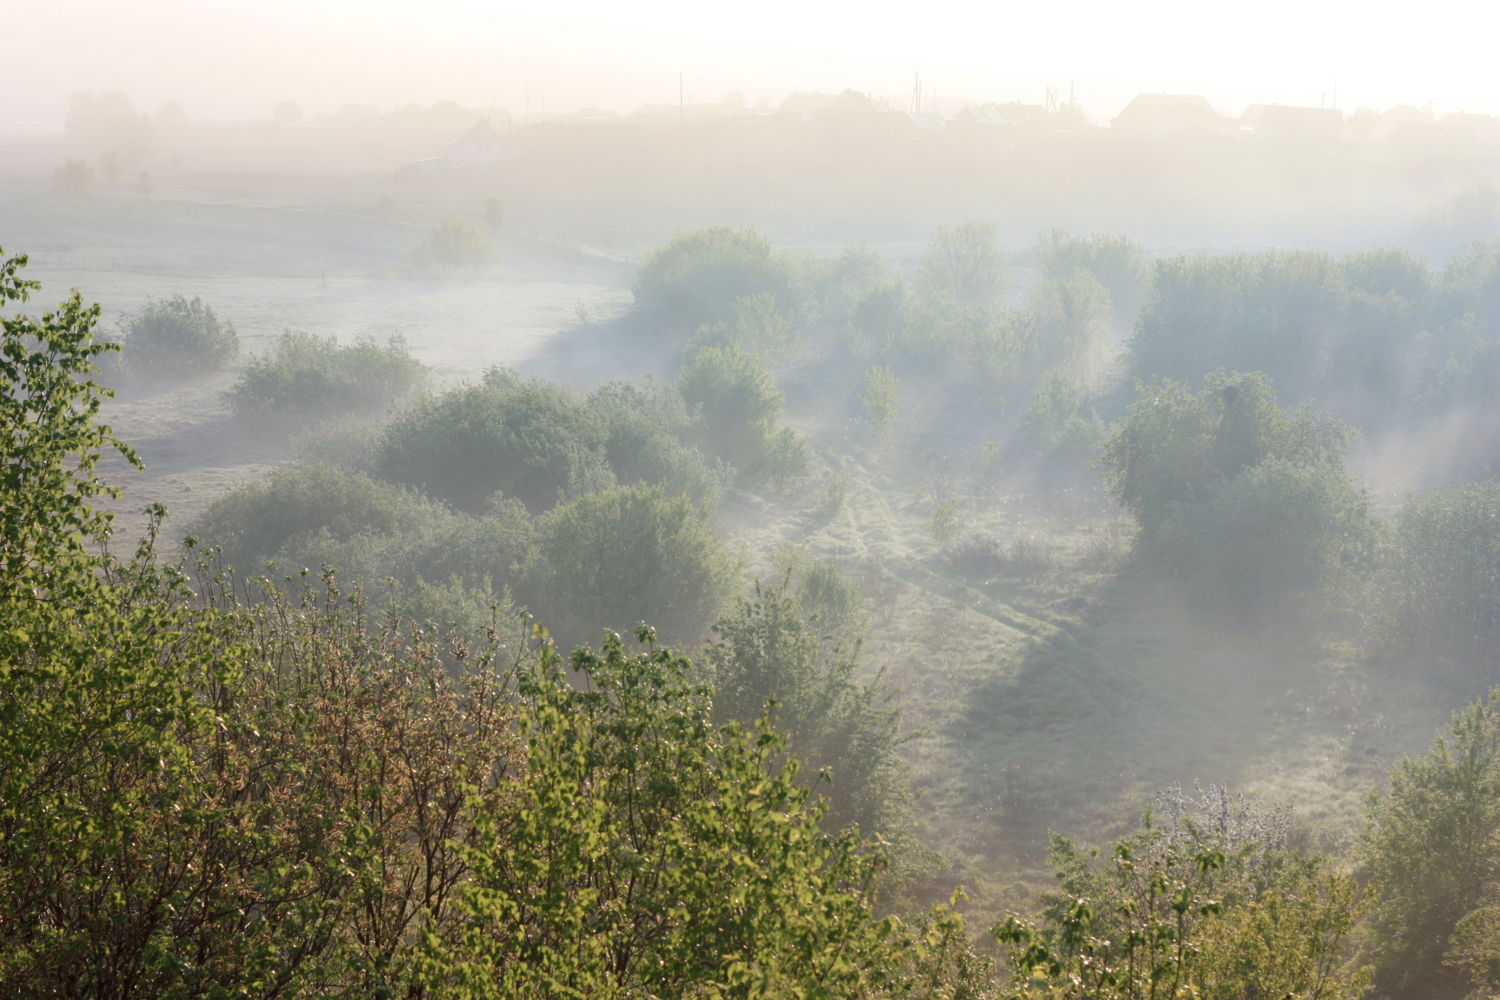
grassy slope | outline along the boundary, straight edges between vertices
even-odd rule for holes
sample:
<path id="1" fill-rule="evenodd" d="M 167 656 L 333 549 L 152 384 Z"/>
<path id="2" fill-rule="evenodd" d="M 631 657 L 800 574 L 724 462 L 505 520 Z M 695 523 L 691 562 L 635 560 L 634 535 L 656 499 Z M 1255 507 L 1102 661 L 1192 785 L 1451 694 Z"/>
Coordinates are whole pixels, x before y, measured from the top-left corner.
<path id="1" fill-rule="evenodd" d="M 1294 807 L 1299 835 L 1314 847 L 1339 850 L 1360 827 L 1364 796 L 1379 785 L 1395 757 L 1423 751 L 1456 703 L 1414 681 L 1364 663 L 1351 648 L 1314 640 L 1300 631 L 1273 627 L 1251 630 L 1202 620 L 1129 566 L 1133 525 L 1092 486 L 1046 490 L 1018 475 L 976 476 L 977 442 L 952 441 L 937 453 L 910 440 L 880 450 L 862 446 L 842 404 L 855 390 L 845 385 L 804 408 L 799 421 L 823 447 L 828 468 L 791 496 L 737 492 L 720 507 L 726 534 L 745 548 L 757 575 L 774 577 L 773 551 L 787 543 L 834 562 L 863 588 L 870 616 L 867 670 L 885 664 L 909 723 L 921 734 L 907 746 L 918 797 L 915 832 L 977 887 L 975 905 L 986 912 L 1019 905 L 1050 881 L 1043 866 L 1049 829 L 1095 844 L 1134 826 L 1155 791 L 1176 781 L 1214 783 Z M 970 581 L 957 572 L 931 535 L 933 496 L 938 488 L 959 499 L 964 529 L 1039 543 L 1049 555 L 1030 577 Z M 835 513 L 819 512 L 817 495 L 835 469 L 848 478 L 847 502 Z"/>

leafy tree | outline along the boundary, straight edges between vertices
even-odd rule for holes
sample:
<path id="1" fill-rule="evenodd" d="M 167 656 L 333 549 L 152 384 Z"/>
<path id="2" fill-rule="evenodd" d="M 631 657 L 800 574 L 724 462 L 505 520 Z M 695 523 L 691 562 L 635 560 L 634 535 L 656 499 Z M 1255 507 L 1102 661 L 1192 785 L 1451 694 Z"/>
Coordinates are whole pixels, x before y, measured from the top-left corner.
<path id="1" fill-rule="evenodd" d="M 98 158 L 99 167 L 107 179 L 112 183 L 116 181 L 121 173 L 122 165 L 119 153 L 114 150 L 105 150 Z"/>
<path id="2" fill-rule="evenodd" d="M 724 469 L 709 467 L 700 451 L 683 441 L 693 435 L 693 425 L 682 396 L 672 385 L 661 385 L 649 378 L 640 384 L 618 381 L 607 383 L 591 393 L 585 403 L 588 410 L 604 427 L 604 455 L 618 482 L 623 485 L 661 485 L 668 495 L 685 494 L 698 503 L 713 507 L 726 487 Z"/>
<path id="3" fill-rule="evenodd" d="M 1229 375 L 1221 371 L 1209 377 L 1207 387 L 1195 396 L 1173 382 L 1139 385 L 1140 398 L 1106 444 L 1099 462 L 1112 495 L 1136 516 L 1149 554 L 1184 583 L 1197 599 L 1250 613 L 1270 609 L 1310 608 L 1309 596 L 1331 597 L 1371 563 L 1380 533 L 1366 495 L 1343 473 L 1342 458 L 1350 432 L 1345 427 L 1305 410 L 1289 414 L 1278 407 L 1269 380 L 1263 375 Z"/>
<path id="4" fill-rule="evenodd" d="M 755 353 L 769 353 L 784 349 L 796 336 L 796 330 L 791 320 L 777 311 L 776 299 L 772 293 L 766 292 L 758 295 L 738 298 L 735 302 L 737 321 L 737 340 L 741 346 Z"/>
<path id="5" fill-rule="evenodd" d="M 723 347 L 710 346 L 700 349 L 678 376 L 677 388 L 690 410 L 701 423 L 703 440 L 711 450 L 725 460 L 743 468 L 758 464 L 780 418 L 783 399 L 761 360 L 731 344 Z"/>
<path id="6" fill-rule="evenodd" d="M 140 312 L 122 319 L 123 356 L 130 371 L 145 374 L 212 371 L 222 368 L 236 358 L 240 346 L 232 323 L 219 321 L 212 308 L 196 297 L 190 301 L 180 294 L 164 300 L 148 300 Z"/>
<path id="7" fill-rule="evenodd" d="M 714 682 L 714 716 L 720 722 L 755 720 L 769 705 L 775 727 L 788 734 L 788 749 L 812 771 L 830 775 L 831 825 L 854 825 L 868 833 L 895 834 L 904 822 L 908 795 L 904 765 L 900 758 L 900 710 L 890 703 L 893 694 L 880 673 L 863 685 L 853 680 L 861 655 L 861 640 L 849 634 L 852 621 L 837 596 L 831 602 L 825 570 L 804 577 L 794 592 L 790 579 L 775 587 L 757 590 L 753 598 L 741 599 L 714 624 L 715 641 L 705 651 Z"/>
<path id="8" fill-rule="evenodd" d="M 905 327 L 905 314 L 906 287 L 900 277 L 871 286 L 853 302 L 848 311 L 848 323 L 851 334 L 860 340 L 867 350 L 883 355 L 893 349 L 899 343 Z"/>
<path id="9" fill-rule="evenodd" d="M 929 953 L 893 919 L 877 920 L 872 913 L 873 890 L 887 862 L 882 850 L 865 848 L 853 834 L 827 835 L 819 827 L 823 806 L 814 805 L 767 719 L 714 731 L 708 691 L 689 684 L 692 664 L 654 645 L 633 654 L 612 634 L 599 654 L 576 650 L 570 664 L 581 678 L 570 684 L 558 656 L 545 653 L 524 675 L 526 766 L 515 803 L 479 812 L 480 844 L 464 851 L 475 876 L 460 898 L 461 931 L 450 941 L 428 934 L 428 981 L 438 996 L 558 998 L 584 996 L 818 996 L 832 998 L 952 995 L 963 944 L 962 923 L 940 913 L 928 933 Z M 654 635 L 643 625 L 636 638 L 649 644 Z"/>
<path id="10" fill-rule="evenodd" d="M 1461 920 L 1490 903 L 1499 884 L 1493 862 L 1500 845 L 1500 695 L 1499 691 L 1455 714 L 1447 735 L 1439 735 L 1426 757 L 1401 759 L 1392 770 L 1387 792 L 1371 795 L 1367 803 L 1368 821 L 1358 849 L 1364 874 L 1378 887 L 1379 896 L 1360 942 L 1359 959 L 1373 964 L 1376 986 L 1386 993 L 1410 993 L 1427 989 L 1447 978 L 1441 963 L 1450 947 L 1473 947 L 1478 917 L 1471 920 L 1464 936 L 1455 942 L 1454 933 Z"/>
<path id="11" fill-rule="evenodd" d="M 393 335 L 384 346 L 369 338 L 359 338 L 352 344 L 340 345 L 334 337 L 323 338 L 301 331 L 287 330 L 266 356 L 252 356 L 243 376 L 222 396 L 223 404 L 239 417 L 279 423 L 389 407 L 410 397 L 425 385 L 428 375 L 427 367 L 412 356 L 402 336 Z"/>
<path id="12" fill-rule="evenodd" d="M 1271 381 L 1265 374 L 1230 374 L 1221 370 L 1208 376 L 1206 387 L 1196 396 L 1180 383 L 1158 380 L 1136 385 L 1139 398 L 1109 440 L 1100 461 L 1110 493 L 1136 517 L 1146 537 L 1154 538 L 1172 515 L 1175 505 L 1203 500 L 1211 489 L 1272 456 L 1302 467 L 1340 468 L 1351 432 L 1343 425 L 1305 409 L 1289 413 L 1279 408 Z"/>
<path id="13" fill-rule="evenodd" d="M 1092 459 L 1107 436 L 1107 431 L 1081 379 L 1067 369 L 1055 369 L 1046 373 L 1036 391 L 1033 405 L 1022 415 L 1020 432 L 1027 443 L 1046 459 L 1074 465 L 1085 463 Z"/>
<path id="14" fill-rule="evenodd" d="M 999 247 L 994 224 L 969 222 L 956 225 L 939 227 L 933 234 L 923 255 L 919 277 L 923 289 L 931 296 L 960 304 L 989 304 L 999 301 L 1009 282 L 1008 271 Z"/>
<path id="15" fill-rule="evenodd" d="M 1034 362 L 1047 367 L 1066 366 L 1083 375 L 1092 374 L 1100 365 L 1099 351 L 1107 340 L 1113 310 L 1108 289 L 1088 271 L 1081 269 L 1069 276 L 1048 276 L 1033 293 L 1037 330 Z"/>
<path id="16" fill-rule="evenodd" d="M 314 600 L 241 605 L 219 585 L 194 595 L 182 570 L 156 564 L 150 548 L 164 512 L 155 508 L 149 539 L 129 563 L 99 548 L 111 524 L 90 502 L 109 491 L 95 476 L 104 449 L 135 455 L 96 420 L 102 389 L 92 380 L 98 306 L 85 310 L 77 293 L 54 314 L 6 318 L 0 361 L 0 418 L 5 422 L 0 553 L 0 869 L 0 992 L 17 996 L 85 995 L 127 997 L 247 996 L 316 991 L 368 994 L 401 982 L 410 926 L 418 914 L 441 926 L 445 898 L 463 874 L 448 844 L 463 837 L 461 782 L 468 766 L 486 772 L 510 740 L 503 685 L 474 700 L 451 699 L 431 644 L 408 645 L 398 629 L 372 649 L 363 625 Z M 35 285 L 17 279 L 24 257 L 0 263 L 0 300 L 22 300 Z M 397 758 L 398 747 L 419 751 L 420 762 Z"/>

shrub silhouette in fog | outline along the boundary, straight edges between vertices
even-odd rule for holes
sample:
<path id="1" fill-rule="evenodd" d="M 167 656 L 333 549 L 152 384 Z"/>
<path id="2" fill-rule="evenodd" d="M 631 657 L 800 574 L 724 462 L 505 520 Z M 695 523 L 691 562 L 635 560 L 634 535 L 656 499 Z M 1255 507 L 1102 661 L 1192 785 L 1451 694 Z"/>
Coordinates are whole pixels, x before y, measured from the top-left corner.
<path id="1" fill-rule="evenodd" d="M 123 365 L 132 373 L 146 375 L 215 371 L 232 362 L 238 354 L 239 342 L 233 324 L 219 319 L 211 308 L 196 297 L 190 301 L 180 294 L 164 300 L 148 300 L 138 313 L 123 318 L 120 325 L 123 335 Z"/>
<path id="2" fill-rule="evenodd" d="M 222 396 L 225 404 L 238 416 L 284 421 L 298 418 L 329 416 L 353 411 L 381 409 L 408 398 L 426 383 L 428 369 L 411 355 L 403 338 L 395 334 L 383 346 L 367 336 L 343 346 L 333 337 L 322 338 L 302 331 L 289 330 L 276 342 L 269 356 L 252 356 L 243 377 Z"/>
<path id="3" fill-rule="evenodd" d="M 614 485 L 615 479 L 604 456 L 605 432 L 567 388 L 534 380 L 523 380 L 493 369 L 482 385 L 462 387 L 422 401 L 388 425 L 374 461 L 376 473 L 389 481 L 419 487 L 462 510 L 478 513 L 497 492 L 518 499 L 536 514 L 558 503 L 560 494 L 569 496 Z"/>
<path id="4" fill-rule="evenodd" d="M 780 417 L 783 398 L 773 383 L 762 361 L 732 345 L 723 347 L 711 346 L 699 350 L 677 379 L 677 387 L 700 427 L 700 433 L 707 446 L 726 461 L 745 469 L 759 461 Z"/>
<path id="5" fill-rule="evenodd" d="M 668 243 L 652 251 L 642 263 L 633 287 L 637 307 L 648 317 L 680 329 L 695 329 L 701 324 L 736 320 L 736 300 L 769 293 L 782 310 L 796 312 L 802 303 L 792 264 L 752 229 L 736 230 L 726 226 L 686 232 L 678 231 Z"/>
<path id="6" fill-rule="evenodd" d="M 1366 495 L 1344 473 L 1342 460 L 1351 432 L 1346 426 L 1305 409 L 1288 413 L 1277 405 L 1271 382 L 1264 374 L 1229 374 L 1219 370 L 1198 395 L 1169 380 L 1139 385 L 1139 398 L 1104 447 L 1100 462 L 1110 493 L 1137 518 L 1147 553 L 1203 600 L 1249 611 L 1270 603 L 1303 602 L 1310 594 L 1334 592 L 1370 563 L 1378 535 Z"/>

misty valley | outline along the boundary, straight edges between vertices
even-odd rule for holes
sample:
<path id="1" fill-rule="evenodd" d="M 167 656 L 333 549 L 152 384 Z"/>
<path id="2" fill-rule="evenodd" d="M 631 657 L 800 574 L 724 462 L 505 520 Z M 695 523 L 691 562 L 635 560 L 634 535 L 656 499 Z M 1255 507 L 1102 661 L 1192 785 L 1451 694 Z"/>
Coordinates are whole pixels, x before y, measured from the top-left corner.
<path id="1" fill-rule="evenodd" d="M 1490 997 L 1500 986 L 1500 207 L 1482 115 L 1382 138 L 1407 120 L 1355 115 L 1356 133 L 1267 132 L 1276 116 L 1129 134 L 1094 127 L 1075 103 L 1034 113 L 990 104 L 936 124 L 849 92 L 797 118 L 742 107 L 617 126 L 453 113 L 439 125 L 277 122 L 261 140 L 169 122 L 133 148 L 106 99 L 76 102 L 67 143 L 0 141 L 0 407 L 6 430 L 0 505 L 0 994 L 19 997 L 1223 998 Z M 421 157 L 428 136 L 452 132 L 448 158 Z"/>

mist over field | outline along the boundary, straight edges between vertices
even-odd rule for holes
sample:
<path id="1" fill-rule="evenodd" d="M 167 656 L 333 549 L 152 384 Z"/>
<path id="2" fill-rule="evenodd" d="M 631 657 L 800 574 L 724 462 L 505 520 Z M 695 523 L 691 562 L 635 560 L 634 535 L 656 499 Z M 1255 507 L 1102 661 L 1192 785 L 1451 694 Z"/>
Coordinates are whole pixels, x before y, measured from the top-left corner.
<path id="1" fill-rule="evenodd" d="M 0 994 L 20 996 L 911 997 L 1490 997 L 1500 983 L 1500 257 L 1500 98 L 1469 35 L 1431 58 L 1437 28 L 1334 24 L 1318 11 L 1283 45 L 1217 11 L 1218 58 L 1181 43 L 1172 9 L 1086 17 L 1068 45 L 1031 13 L 951 31 L 771 7 L 741 24 L 700 8 L 652 8 L 630 22 L 583 2 L 544 16 L 486 4 L 198 8 L 164 0 L 110 7 L 75 1 L 17 14 L 16 99 L 0 116 L 0 371 L 6 427 L 0 562 Z M 1003 28 L 1038 38 L 1028 55 L 992 56 Z M 59 69 L 63 22 L 77 27 L 77 65 Z M 1399 43 L 1414 54 L 1399 68 L 1371 56 Z"/>

